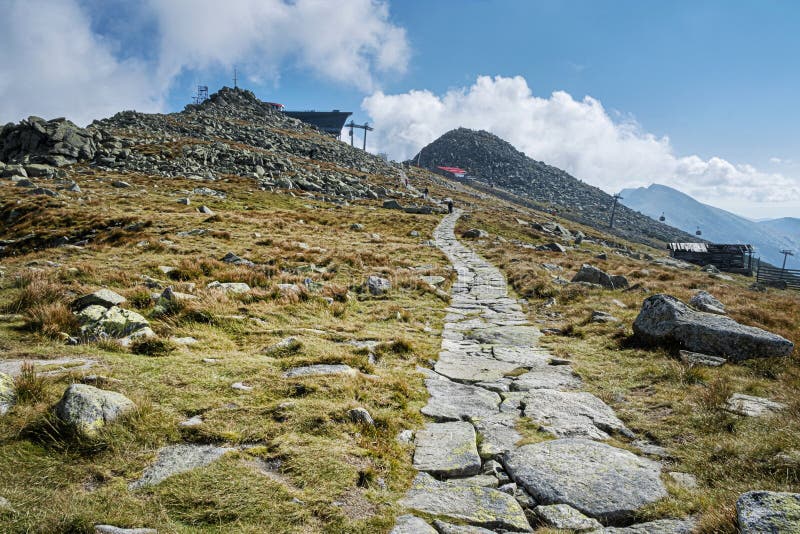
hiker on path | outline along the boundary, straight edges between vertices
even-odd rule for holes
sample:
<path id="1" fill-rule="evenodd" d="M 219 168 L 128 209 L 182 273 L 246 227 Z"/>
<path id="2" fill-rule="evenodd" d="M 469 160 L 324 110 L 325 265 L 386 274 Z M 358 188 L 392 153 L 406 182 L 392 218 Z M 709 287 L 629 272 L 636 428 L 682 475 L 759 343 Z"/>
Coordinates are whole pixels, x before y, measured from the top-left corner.
<path id="1" fill-rule="evenodd" d="M 453 200 L 448 198 L 447 201 L 448 213 L 452 214 L 453 212 Z"/>

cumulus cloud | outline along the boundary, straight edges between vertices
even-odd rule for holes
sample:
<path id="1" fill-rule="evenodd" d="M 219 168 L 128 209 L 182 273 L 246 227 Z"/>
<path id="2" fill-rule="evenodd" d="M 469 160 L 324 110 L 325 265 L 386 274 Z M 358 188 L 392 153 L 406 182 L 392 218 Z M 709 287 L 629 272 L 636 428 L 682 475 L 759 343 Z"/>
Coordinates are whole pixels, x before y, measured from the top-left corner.
<path id="1" fill-rule="evenodd" d="M 70 1 L 42 0 L 34 2 L 19 0 L 5 3 L 0 23 L 0 123 L 19 120 L 30 115 L 37 115 L 49 118 L 65 115 L 79 123 L 84 124 L 96 118 L 114 113 L 122 108 L 129 109 L 155 110 L 161 107 L 161 95 L 148 88 L 148 68 L 144 62 L 134 59 L 119 59 L 114 55 L 113 44 L 92 32 L 90 18 L 76 3 Z"/>
<path id="2" fill-rule="evenodd" d="M 351 0 L 336 2 L 325 0 L 236 0 L 222 4 L 216 0 L 151 0 L 150 5 L 161 29 L 160 58 L 160 72 L 163 77 L 172 77 L 185 68 L 199 69 L 235 63 L 246 64 L 253 70 L 275 76 L 288 61 L 330 80 L 350 84 L 364 90 L 373 90 L 375 86 L 375 72 L 404 72 L 410 55 L 405 30 L 390 23 L 388 5 L 374 0 Z"/>
<path id="3" fill-rule="evenodd" d="M 238 63 L 257 84 L 277 80 L 282 70 L 299 68 L 322 79 L 370 91 L 375 90 L 379 76 L 406 71 L 410 51 L 404 29 L 391 23 L 387 3 L 376 0 L 350 0 L 335 2 L 324 0 L 232 0 L 222 3 L 215 0 L 149 0 L 134 7 L 90 0 L 6 0 L 0 22 L 0 121 L 15 121 L 32 114 L 48 117 L 65 115 L 82 125 L 125 108 L 146 111 L 163 111 L 165 97 L 174 79 L 188 70 L 226 69 Z M 141 23 L 153 28 L 155 42 L 133 42 L 131 36 Z M 110 24 L 123 6 L 134 14 L 129 28 L 119 23 Z M 123 50 L 121 43 L 136 45 Z"/>
<path id="4" fill-rule="evenodd" d="M 745 164 L 735 164 L 718 157 L 704 159 L 694 155 L 680 157 L 675 154 L 668 137 L 658 137 L 643 130 L 640 125 L 630 118 L 614 121 L 599 100 L 587 96 L 578 101 L 566 92 L 558 91 L 547 97 L 534 96 L 524 77 L 480 76 L 472 86 L 450 90 L 441 95 L 419 90 L 391 95 L 378 91 L 363 100 L 362 107 L 371 117 L 377 127 L 372 138 L 373 148 L 388 153 L 395 159 L 409 159 L 422 147 L 447 131 L 460 126 L 489 131 L 508 141 L 531 157 L 565 169 L 576 177 L 610 192 L 629 187 L 660 183 L 672 186 L 700 199 L 733 205 L 736 201 L 765 202 L 800 201 L 800 181 L 775 173 L 767 173 Z"/>

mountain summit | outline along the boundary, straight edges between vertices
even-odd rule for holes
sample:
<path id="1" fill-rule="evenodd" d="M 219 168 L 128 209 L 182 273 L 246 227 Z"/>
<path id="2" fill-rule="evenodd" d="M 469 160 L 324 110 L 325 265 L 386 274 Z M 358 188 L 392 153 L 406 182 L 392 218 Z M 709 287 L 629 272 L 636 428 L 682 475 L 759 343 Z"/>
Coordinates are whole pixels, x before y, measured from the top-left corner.
<path id="1" fill-rule="evenodd" d="M 470 179 L 493 188 L 501 189 L 533 201 L 546 209 L 557 209 L 559 214 L 571 220 L 608 231 L 613 201 L 612 196 L 595 187 L 578 180 L 565 171 L 529 157 L 498 136 L 482 130 L 478 131 L 459 127 L 446 133 L 420 151 L 412 160 L 422 166 L 435 171 L 440 166 L 456 166 L 466 170 Z M 629 239 L 659 246 L 658 242 L 683 241 L 698 241 L 694 236 L 650 218 L 618 204 L 616 211 L 613 233 Z"/>

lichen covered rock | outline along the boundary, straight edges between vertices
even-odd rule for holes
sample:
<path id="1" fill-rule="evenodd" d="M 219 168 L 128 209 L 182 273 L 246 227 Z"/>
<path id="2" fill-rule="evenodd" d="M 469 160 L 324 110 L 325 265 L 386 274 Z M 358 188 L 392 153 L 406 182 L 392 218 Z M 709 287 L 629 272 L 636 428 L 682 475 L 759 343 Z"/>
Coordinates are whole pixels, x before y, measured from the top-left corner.
<path id="1" fill-rule="evenodd" d="M 120 393 L 104 390 L 84 384 L 71 384 L 55 407 L 55 414 L 64 425 L 81 437 L 92 438 L 96 436 L 101 429 L 122 415 L 134 409 L 135 405 L 132 401 Z"/>

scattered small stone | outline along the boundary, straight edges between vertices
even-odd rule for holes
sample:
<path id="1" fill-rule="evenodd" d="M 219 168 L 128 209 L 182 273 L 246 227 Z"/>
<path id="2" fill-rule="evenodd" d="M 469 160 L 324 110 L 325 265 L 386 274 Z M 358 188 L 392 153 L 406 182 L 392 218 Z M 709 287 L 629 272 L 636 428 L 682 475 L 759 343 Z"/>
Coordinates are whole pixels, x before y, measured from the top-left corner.
<path id="1" fill-rule="evenodd" d="M 157 529 L 145 528 L 123 528 L 110 525 L 95 525 L 94 530 L 95 534 L 158 534 Z"/>
<path id="2" fill-rule="evenodd" d="M 726 400 L 726 409 L 733 413 L 744 416 L 755 417 L 773 414 L 788 407 L 784 404 L 760 397 L 747 395 L 739 393 L 735 393 Z"/>
<path id="3" fill-rule="evenodd" d="M 366 286 L 370 294 L 377 296 L 383 295 L 391 289 L 391 283 L 388 279 L 380 277 L 375 275 L 370 275 L 366 282 Z"/>
<path id="4" fill-rule="evenodd" d="M 212 364 L 214 364 L 220 361 L 221 361 L 221 359 L 215 358 L 203 358 L 203 363 Z"/>
<path id="5" fill-rule="evenodd" d="M 249 285 L 245 283 L 241 282 L 224 282 L 215 281 L 208 283 L 206 287 L 209 289 L 219 289 L 226 292 L 239 294 L 248 293 L 251 289 Z"/>
<path id="6" fill-rule="evenodd" d="M 179 198 L 177 201 L 178 204 L 186 205 L 190 205 L 191 201 L 190 202 L 190 198 L 186 197 L 182 197 L 184 198 Z"/>
<path id="7" fill-rule="evenodd" d="M 488 238 L 488 233 L 482 230 L 476 228 L 472 228 L 462 233 L 462 238 Z"/>
<path id="8" fill-rule="evenodd" d="M 591 313 L 590 322 L 597 323 L 616 323 L 620 322 L 620 319 L 606 312 L 595 310 Z"/>
<path id="9" fill-rule="evenodd" d="M 111 185 L 116 188 L 127 188 L 131 187 L 131 184 L 127 182 L 119 180 L 114 180 Z"/>
<path id="10" fill-rule="evenodd" d="M 122 394 L 116 392 L 104 390 L 88 385 L 75 383 L 69 386 L 55 407 L 55 414 L 63 424 L 78 435 L 87 438 L 95 438 L 101 429 L 115 420 L 122 415 L 136 408 L 134 403 Z"/>
<path id="11" fill-rule="evenodd" d="M 354 223 L 350 225 L 350 229 L 356 231 L 363 231 L 365 227 L 364 226 L 363 224 L 358 223 Z"/>
<path id="12" fill-rule="evenodd" d="M 189 346 L 198 343 L 198 340 L 192 337 L 172 337 L 171 340 L 175 343 L 180 345 Z"/>
<path id="13" fill-rule="evenodd" d="M 724 358 L 684 350 L 680 350 L 679 353 L 681 360 L 685 363 L 692 365 L 701 365 L 713 367 L 717 367 L 722 365 L 728 361 Z"/>
<path id="14" fill-rule="evenodd" d="M 237 265 L 254 266 L 254 262 L 240 257 L 233 252 L 229 252 L 220 260 L 224 262 Z"/>
<path id="15" fill-rule="evenodd" d="M 413 230 L 409 232 L 409 236 L 412 237 L 419 237 L 420 235 L 420 234 L 417 230 Z"/>
<path id="16" fill-rule="evenodd" d="M 213 216 L 215 213 L 208 207 L 204 205 L 202 205 L 196 209 L 198 212 L 206 215 Z"/>
<path id="17" fill-rule="evenodd" d="M 349 418 L 353 423 L 366 426 L 373 427 L 375 426 L 375 422 L 369 412 L 365 409 L 361 407 L 348 410 L 347 414 Z"/>
<path id="18" fill-rule="evenodd" d="M 689 489 L 696 489 L 698 485 L 696 478 L 692 475 L 688 473 L 680 472 L 673 472 L 668 472 L 668 474 L 676 484 L 684 488 Z"/>
<path id="19" fill-rule="evenodd" d="M 232 390 L 233 389 L 244 391 L 249 391 L 253 390 L 253 387 L 251 386 L 246 385 L 242 382 L 236 382 L 231 385 Z"/>
<path id="20" fill-rule="evenodd" d="M 0 416 L 5 415 L 15 403 L 16 397 L 14 381 L 12 377 L 4 373 L 0 372 Z"/>
<path id="21" fill-rule="evenodd" d="M 396 437 L 396 441 L 402 444 L 410 444 L 414 439 L 414 431 L 409 429 L 401 430 Z"/>
<path id="22" fill-rule="evenodd" d="M 185 427 L 194 427 L 202 425 L 204 421 L 201 415 L 195 415 L 188 419 L 180 422 L 178 426 Z"/>

